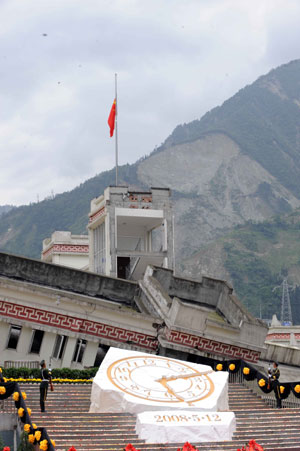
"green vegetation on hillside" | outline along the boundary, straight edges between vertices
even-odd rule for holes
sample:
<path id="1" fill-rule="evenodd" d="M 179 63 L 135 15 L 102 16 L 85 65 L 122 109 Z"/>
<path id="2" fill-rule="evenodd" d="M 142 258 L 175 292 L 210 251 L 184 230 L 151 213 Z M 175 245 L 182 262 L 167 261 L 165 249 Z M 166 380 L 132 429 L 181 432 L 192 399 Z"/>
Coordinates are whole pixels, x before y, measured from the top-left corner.
<path id="1" fill-rule="evenodd" d="M 300 279 L 300 209 L 289 215 L 275 218 L 271 220 L 256 224 L 252 223 L 237 227 L 222 239 L 225 256 L 224 266 L 229 273 L 235 290 L 238 296 L 254 315 L 270 319 L 275 312 L 280 318 L 281 294 L 281 289 L 272 290 L 281 284 L 283 277 L 287 276 L 290 283 L 298 283 Z M 300 288 L 290 292 L 291 303 L 294 323 L 300 324 Z"/>

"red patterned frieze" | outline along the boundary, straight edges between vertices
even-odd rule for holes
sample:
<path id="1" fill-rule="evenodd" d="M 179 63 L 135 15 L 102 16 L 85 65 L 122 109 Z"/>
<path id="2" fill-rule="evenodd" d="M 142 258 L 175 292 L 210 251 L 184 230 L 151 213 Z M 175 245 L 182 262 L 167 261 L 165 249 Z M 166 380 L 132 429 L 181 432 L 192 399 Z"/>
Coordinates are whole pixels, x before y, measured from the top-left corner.
<path id="1" fill-rule="evenodd" d="M 93 222 L 95 220 L 104 215 L 106 211 L 105 208 L 106 207 L 103 207 L 101 208 L 89 218 L 89 223 Z"/>
<path id="2" fill-rule="evenodd" d="M 257 362 L 260 356 L 260 352 L 243 348 L 233 345 L 220 342 L 178 331 L 167 329 L 166 332 L 166 337 L 168 341 L 174 343 L 186 346 L 192 348 L 211 353 L 221 355 L 225 357 L 229 357 L 233 359 L 243 359 L 252 362 Z"/>
<path id="3" fill-rule="evenodd" d="M 82 245 L 62 244 L 54 244 L 47 250 L 43 252 L 43 256 L 45 257 L 51 254 L 56 253 L 89 253 L 89 245 Z"/>
<path id="4" fill-rule="evenodd" d="M 275 332 L 277 333 L 272 333 L 267 335 L 266 340 L 290 340 L 290 336 L 291 336 L 290 332 L 284 333 L 279 333 Z M 300 333 L 294 333 L 294 336 L 296 340 L 300 340 Z"/>
<path id="5" fill-rule="evenodd" d="M 12 303 L 0 300 L 0 316 L 9 317 L 17 319 L 45 325 L 52 327 L 68 330 L 75 332 L 107 339 L 139 346 L 147 349 L 155 350 L 157 346 L 157 340 L 153 336 L 130 330 L 81 318 L 77 318 L 71 316 L 17 304 Z"/>

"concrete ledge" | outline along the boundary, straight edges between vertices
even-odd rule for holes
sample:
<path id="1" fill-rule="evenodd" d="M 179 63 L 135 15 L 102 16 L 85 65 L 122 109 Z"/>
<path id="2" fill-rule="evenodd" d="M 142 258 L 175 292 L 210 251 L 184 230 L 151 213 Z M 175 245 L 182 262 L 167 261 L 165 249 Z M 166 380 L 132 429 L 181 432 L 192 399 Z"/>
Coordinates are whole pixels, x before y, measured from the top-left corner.
<path id="1" fill-rule="evenodd" d="M 283 364 L 291 365 L 296 366 L 300 366 L 300 348 L 282 344 L 266 341 L 265 343 L 266 349 L 261 356 L 261 360 L 272 361 L 276 361 Z"/>
<path id="2" fill-rule="evenodd" d="M 139 288 L 136 282 L 104 276 L 89 272 L 74 269 L 27 258 L 4 253 L 0 253 L 0 275 L 10 278 L 29 282 L 82 294 L 109 300 L 124 304 L 133 306 L 135 305 L 134 298 L 138 294 Z"/>
<path id="3" fill-rule="evenodd" d="M 12 413 L 5 413 L 1 412 L 0 431 L 13 431 L 17 426 L 17 415 Z"/>

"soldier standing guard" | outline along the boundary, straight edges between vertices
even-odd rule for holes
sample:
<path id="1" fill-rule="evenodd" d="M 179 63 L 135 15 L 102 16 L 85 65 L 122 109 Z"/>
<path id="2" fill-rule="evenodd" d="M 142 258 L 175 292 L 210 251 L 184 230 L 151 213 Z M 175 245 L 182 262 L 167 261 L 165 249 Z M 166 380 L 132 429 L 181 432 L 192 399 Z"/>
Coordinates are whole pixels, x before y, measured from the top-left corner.
<path id="1" fill-rule="evenodd" d="M 280 378 L 280 371 L 278 367 L 278 363 L 277 362 L 273 362 L 273 368 L 271 372 L 270 377 L 275 396 L 277 403 L 277 408 L 282 408 L 281 396 L 280 389 L 279 376 Z"/>
<path id="2" fill-rule="evenodd" d="M 46 368 L 46 364 L 45 360 L 40 361 L 41 371 L 41 378 L 42 380 L 40 386 L 40 404 L 41 412 L 46 412 L 45 409 L 45 402 L 47 397 L 48 387 L 48 386 L 50 382 L 51 391 L 53 391 L 52 378 L 51 374 L 51 370 Z"/>

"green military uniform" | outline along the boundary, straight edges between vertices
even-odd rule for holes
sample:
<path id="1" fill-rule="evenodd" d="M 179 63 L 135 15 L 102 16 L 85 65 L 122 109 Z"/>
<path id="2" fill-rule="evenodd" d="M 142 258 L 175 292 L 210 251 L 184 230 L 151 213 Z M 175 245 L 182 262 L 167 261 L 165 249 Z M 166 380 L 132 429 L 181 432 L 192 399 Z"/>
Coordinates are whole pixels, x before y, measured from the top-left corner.
<path id="1" fill-rule="evenodd" d="M 271 373 L 271 379 L 272 385 L 277 403 L 277 408 L 281 408 L 282 407 L 281 400 L 280 386 L 279 379 L 280 375 L 280 371 L 277 366 L 276 368 L 273 369 Z"/>
<path id="2" fill-rule="evenodd" d="M 51 370 L 49 370 L 45 367 L 45 363 L 43 360 L 41 363 L 41 378 L 42 380 L 40 386 L 40 404 L 41 412 L 45 412 L 45 403 L 47 396 L 49 382 L 51 382 Z"/>

